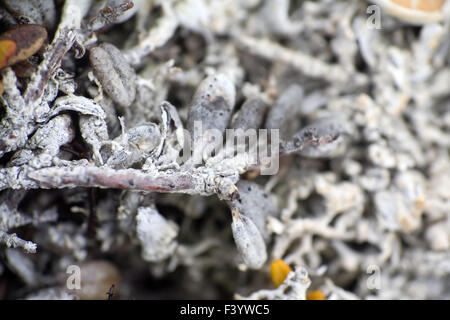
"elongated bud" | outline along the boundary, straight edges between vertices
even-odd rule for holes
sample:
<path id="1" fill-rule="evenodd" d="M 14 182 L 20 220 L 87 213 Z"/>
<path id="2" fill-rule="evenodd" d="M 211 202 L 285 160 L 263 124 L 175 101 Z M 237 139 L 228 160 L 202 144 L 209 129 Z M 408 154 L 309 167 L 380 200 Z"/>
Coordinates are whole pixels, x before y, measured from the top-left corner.
<path id="1" fill-rule="evenodd" d="M 265 228 L 266 220 L 268 216 L 276 216 L 278 211 L 277 205 L 270 196 L 266 194 L 261 186 L 254 182 L 244 180 L 240 180 L 236 185 L 240 196 L 239 199 L 234 199 L 232 202 L 232 207 L 237 209 L 241 215 L 248 217 L 255 225 L 265 240 L 268 240 L 268 234 Z"/>
<path id="2" fill-rule="evenodd" d="M 255 129 L 255 130 L 260 128 L 263 122 L 267 107 L 263 100 L 259 98 L 248 98 L 244 103 L 239 111 L 234 115 L 231 126 L 234 129 L 243 129 L 241 130 Z"/>
<path id="3" fill-rule="evenodd" d="M 90 51 L 89 58 L 95 74 L 105 91 L 111 98 L 116 103 L 123 107 L 128 107 L 134 101 L 136 94 L 136 90 L 135 86 L 136 76 L 134 71 L 125 60 L 119 49 L 111 44 L 104 43 L 96 47 L 93 47 Z"/>
<path id="4" fill-rule="evenodd" d="M 201 82 L 193 98 L 192 104 L 189 109 L 187 125 L 190 133 L 194 133 L 194 128 L 195 122 L 201 122 L 202 130 L 201 134 L 208 130 L 214 129 L 223 133 L 227 127 L 235 104 L 235 97 L 236 93 L 234 85 L 228 77 L 222 74 L 218 74 L 209 76 Z"/>
<path id="5" fill-rule="evenodd" d="M 299 105 L 303 98 L 303 88 L 296 84 L 293 84 L 282 93 L 268 113 L 265 125 L 267 129 L 280 129 L 280 138 L 285 139 L 289 139 L 295 129 L 294 125 L 298 122 L 298 117 L 300 109 Z"/>
<path id="6" fill-rule="evenodd" d="M 265 243 L 258 229 L 252 221 L 252 220 L 245 216 L 241 215 L 237 209 L 232 209 L 232 230 L 234 239 L 238 250 L 245 264 L 252 269 L 259 269 L 264 264 L 267 259 L 267 255 Z"/>

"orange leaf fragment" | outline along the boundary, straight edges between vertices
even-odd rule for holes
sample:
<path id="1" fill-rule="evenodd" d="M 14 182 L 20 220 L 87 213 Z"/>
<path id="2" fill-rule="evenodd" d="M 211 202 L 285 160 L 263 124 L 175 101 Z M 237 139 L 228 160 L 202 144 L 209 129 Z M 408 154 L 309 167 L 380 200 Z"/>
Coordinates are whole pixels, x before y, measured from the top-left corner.
<path id="1" fill-rule="evenodd" d="M 440 10 L 443 6 L 445 2 L 445 0 L 418 0 L 420 1 L 414 0 L 392 0 L 392 2 L 400 6 L 410 9 L 418 10 L 426 12 L 431 12 Z"/>
<path id="2" fill-rule="evenodd" d="M 316 290 L 314 291 L 310 291 L 312 292 L 307 293 L 306 299 L 309 300 L 326 300 L 326 297 L 322 290 Z"/>
<path id="3" fill-rule="evenodd" d="M 8 61 L 12 55 L 16 52 L 16 45 L 14 41 L 10 40 L 0 40 L 0 69 L 3 68 L 8 65 Z"/>
<path id="4" fill-rule="evenodd" d="M 20 61 L 22 61 L 35 54 L 43 46 L 47 39 L 47 32 L 45 28 L 39 25 L 28 24 L 30 25 L 21 25 L 5 32 L 0 35 L 0 41 L 11 41 L 15 43 L 16 49 L 14 53 L 9 56 L 7 63 L 3 67 L 12 65 Z"/>
<path id="5" fill-rule="evenodd" d="M 282 260 L 280 259 L 272 262 L 270 267 L 271 271 L 271 277 L 275 287 L 277 287 L 282 284 L 285 279 L 289 273 L 290 272 L 292 271 L 291 267 Z"/>
<path id="6" fill-rule="evenodd" d="M 414 24 L 424 24 L 426 23 L 442 21 L 444 17 L 444 5 L 447 0 L 371 0 L 374 4 L 378 5 L 391 15 L 404 21 Z"/>

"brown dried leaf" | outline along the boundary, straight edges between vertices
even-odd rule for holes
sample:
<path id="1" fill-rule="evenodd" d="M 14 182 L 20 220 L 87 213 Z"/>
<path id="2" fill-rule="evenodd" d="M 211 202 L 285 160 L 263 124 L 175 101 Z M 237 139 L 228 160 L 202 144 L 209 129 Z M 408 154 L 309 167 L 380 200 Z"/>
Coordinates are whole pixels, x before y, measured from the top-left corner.
<path id="1" fill-rule="evenodd" d="M 45 28 L 39 25 L 23 25 L 7 31 L 0 35 L 0 40 L 8 40 L 13 41 L 16 45 L 16 50 L 14 54 L 8 59 L 7 66 L 15 64 L 17 62 L 22 61 L 26 59 L 37 52 L 41 48 L 45 42 L 47 38 L 47 32 Z"/>

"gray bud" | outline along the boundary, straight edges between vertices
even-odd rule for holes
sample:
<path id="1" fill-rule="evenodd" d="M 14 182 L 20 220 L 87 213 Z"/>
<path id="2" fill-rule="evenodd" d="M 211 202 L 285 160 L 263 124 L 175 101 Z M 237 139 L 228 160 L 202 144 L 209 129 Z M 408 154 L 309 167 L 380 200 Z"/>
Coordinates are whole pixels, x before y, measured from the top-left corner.
<path id="1" fill-rule="evenodd" d="M 251 219 L 260 232 L 263 238 L 267 239 L 268 237 L 265 227 L 266 220 L 268 216 L 276 216 L 278 212 L 278 208 L 272 198 L 264 192 L 264 190 L 257 183 L 245 180 L 241 180 L 236 184 L 239 194 L 239 199 L 234 199 L 232 202 L 232 206 L 238 209 L 241 214 Z"/>
<path id="2" fill-rule="evenodd" d="M 232 213 L 232 232 L 238 250 L 245 264 L 252 269 L 260 269 L 267 259 L 267 255 L 265 243 L 258 229 L 249 217 L 240 214 L 238 210 L 234 209 Z"/>
<path id="3" fill-rule="evenodd" d="M 234 129 L 243 129 L 241 130 L 255 129 L 255 130 L 260 128 L 263 122 L 267 106 L 262 99 L 258 98 L 248 98 L 245 102 L 240 109 L 233 118 L 231 126 Z"/>
<path id="4" fill-rule="evenodd" d="M 280 129 L 280 138 L 285 139 L 289 138 L 295 129 L 294 125 L 298 122 L 297 119 L 300 109 L 299 105 L 303 98 L 303 90 L 298 84 L 293 84 L 286 90 L 282 93 L 275 103 L 275 105 L 270 109 L 266 120 L 265 127 L 268 129 Z"/>
<path id="5" fill-rule="evenodd" d="M 193 98 L 192 104 L 189 109 L 188 118 L 188 129 L 191 134 L 194 132 L 194 126 L 196 121 L 201 121 L 203 132 L 211 129 L 215 129 L 223 133 L 227 127 L 235 104 L 235 98 L 236 92 L 233 82 L 226 76 L 222 74 L 217 74 L 208 77 L 201 82 Z"/>
<path id="6" fill-rule="evenodd" d="M 91 49 L 89 58 L 96 77 L 97 77 L 106 93 L 118 104 L 123 107 L 128 107 L 134 101 L 136 94 L 135 84 L 136 76 L 134 70 L 131 68 L 122 55 L 119 49 L 110 44 L 105 43 Z"/>

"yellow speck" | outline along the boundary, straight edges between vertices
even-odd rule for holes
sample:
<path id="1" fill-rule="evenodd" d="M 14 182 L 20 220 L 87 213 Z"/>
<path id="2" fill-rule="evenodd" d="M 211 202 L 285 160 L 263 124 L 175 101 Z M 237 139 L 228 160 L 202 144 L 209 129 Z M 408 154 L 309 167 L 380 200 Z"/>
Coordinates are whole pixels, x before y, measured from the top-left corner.
<path id="1" fill-rule="evenodd" d="M 284 262 L 283 260 L 279 259 L 280 260 L 276 260 L 271 263 L 271 274 L 272 280 L 275 286 L 276 287 L 277 287 L 282 284 L 285 279 L 289 273 L 292 270 L 289 265 Z"/>
<path id="2" fill-rule="evenodd" d="M 423 209 L 425 204 L 425 200 L 424 197 L 421 197 L 416 200 L 416 205 L 418 209 Z"/>
<path id="3" fill-rule="evenodd" d="M 312 291 L 308 293 L 307 294 L 306 299 L 309 300 L 326 300 L 325 294 L 320 290 L 314 290 L 316 291 Z"/>

